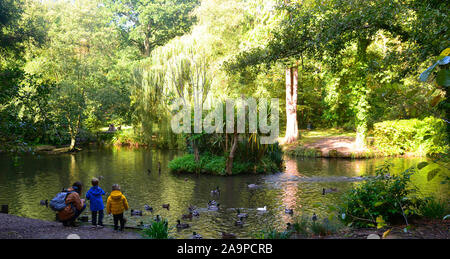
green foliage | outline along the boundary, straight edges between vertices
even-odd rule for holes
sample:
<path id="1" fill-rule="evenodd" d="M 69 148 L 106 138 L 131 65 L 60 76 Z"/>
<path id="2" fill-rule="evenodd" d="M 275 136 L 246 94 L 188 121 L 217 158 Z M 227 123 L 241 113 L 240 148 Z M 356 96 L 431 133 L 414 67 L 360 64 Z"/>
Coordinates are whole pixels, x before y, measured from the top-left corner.
<path id="1" fill-rule="evenodd" d="M 421 216 L 428 218 L 437 219 L 441 219 L 449 213 L 449 209 L 448 205 L 449 204 L 444 201 L 440 201 L 433 198 L 428 198 L 423 201 L 423 203 L 419 205 L 418 212 Z"/>
<path id="2" fill-rule="evenodd" d="M 254 238 L 261 239 L 286 239 L 290 238 L 294 234 L 300 234 L 304 238 L 315 235 L 318 236 L 325 236 L 337 233 L 341 229 L 342 225 L 333 218 L 314 221 L 304 216 L 296 219 L 286 230 L 281 232 L 271 227 L 259 231 L 253 234 Z"/>
<path id="3" fill-rule="evenodd" d="M 148 57 L 154 48 L 166 44 L 170 39 L 184 34 L 189 31 L 192 25 L 196 20 L 195 16 L 191 15 L 191 11 L 198 5 L 199 0 L 172 0 L 168 1 L 164 0 L 143 0 L 133 1 L 107 0 L 105 2 L 114 14 L 114 21 L 124 37 L 124 41 L 130 45 L 135 45 L 140 51 L 143 56 Z"/>
<path id="4" fill-rule="evenodd" d="M 309 234 L 309 227 L 310 223 L 308 218 L 304 216 L 303 216 L 298 219 L 296 219 L 294 223 L 292 225 L 292 230 L 299 234 L 306 236 L 310 235 Z"/>
<path id="5" fill-rule="evenodd" d="M 323 236 L 330 235 L 335 233 L 339 230 L 340 226 L 336 223 L 325 218 L 321 221 L 319 221 L 311 222 L 310 227 L 312 233 L 316 235 Z"/>
<path id="6" fill-rule="evenodd" d="M 169 162 L 168 167 L 172 172 L 180 173 L 183 172 L 193 173 L 198 171 L 199 167 L 195 161 L 194 155 L 190 154 L 188 154 L 174 159 Z"/>
<path id="7" fill-rule="evenodd" d="M 142 143 L 139 138 L 135 133 L 133 128 L 128 128 L 126 129 L 118 130 L 113 133 L 111 138 L 110 141 L 111 144 L 120 145 L 137 145 Z"/>
<path id="8" fill-rule="evenodd" d="M 225 175 L 226 159 L 223 155 L 221 156 L 215 155 L 208 153 L 204 153 L 200 155 L 199 163 L 195 163 L 195 156 L 192 154 L 187 154 L 180 157 L 176 158 L 169 162 L 168 167 L 172 172 L 181 173 L 199 173 L 219 175 Z M 271 173 L 278 172 L 280 168 L 280 164 L 275 161 L 271 160 L 271 158 L 267 156 L 257 162 L 250 162 L 243 157 L 234 160 L 232 169 L 233 175 L 252 173 Z"/>
<path id="9" fill-rule="evenodd" d="M 159 221 L 152 221 L 150 225 L 145 227 L 142 231 L 142 234 L 144 238 L 151 239 L 169 239 L 169 230 L 168 223 L 167 219 L 162 219 Z"/>
<path id="10" fill-rule="evenodd" d="M 267 229 L 263 230 L 262 230 L 254 234 L 253 233 L 254 238 L 259 239 L 287 239 L 290 237 L 291 233 L 292 232 L 288 231 L 279 232 L 276 230 L 272 228 Z"/>
<path id="11" fill-rule="evenodd" d="M 296 146 L 294 149 L 290 149 L 286 151 L 286 154 L 289 155 L 299 157 L 321 157 L 322 155 L 322 153 L 318 150 L 311 148 L 307 148 L 303 146 L 299 145 L 300 146 Z"/>
<path id="12" fill-rule="evenodd" d="M 416 119 L 386 121 L 374 124 L 373 134 L 375 138 L 375 146 L 382 152 L 391 155 L 403 154 L 407 152 L 414 153 L 418 155 L 434 155 L 448 152 L 448 137 L 446 131 L 446 125 L 443 120 L 432 117 L 428 117 L 422 120 Z"/>
<path id="13" fill-rule="evenodd" d="M 3 0 L 0 4 L 0 140 L 13 143 L 45 143 L 60 145 L 87 135 L 85 130 L 92 132 L 111 123 L 133 125 L 136 131 L 118 133 L 115 141 L 153 144 L 165 148 L 182 147 L 185 139 L 172 133 L 169 122 L 173 114 L 169 107 L 177 96 L 199 89 L 197 82 L 205 82 L 204 97 L 207 91 L 214 98 L 232 98 L 240 95 L 280 99 L 280 105 L 285 105 L 284 88 L 286 66 L 297 66 L 299 73 L 298 101 L 297 105 L 299 126 L 304 129 L 310 122 L 315 127 L 340 127 L 358 131 L 358 139 L 365 136 L 373 124 L 379 121 L 430 116 L 448 118 L 448 64 L 442 61 L 447 54 L 436 55 L 449 45 L 446 20 L 449 4 L 437 1 L 355 0 L 307 1 L 237 0 L 135 0 L 19 1 Z M 246 157 L 250 163 L 238 162 L 235 171 L 272 171 L 280 162 L 281 154 L 256 145 L 258 138 L 244 134 L 247 141 L 241 141 L 235 157 Z M 223 156 L 225 140 L 223 135 L 213 134 L 197 140 L 200 150 Z M 434 136 L 420 143 L 419 138 L 413 145 L 416 153 L 429 154 L 443 152 Z M 425 73 L 434 84 L 418 84 L 417 75 L 439 60 L 439 65 Z M 411 152 L 404 147 L 381 144 L 387 153 Z M 315 151 L 300 149 L 297 153 L 306 156 L 318 156 Z M 207 166 L 217 173 L 221 162 Z M 285 109 L 280 111 L 280 123 L 285 122 Z M 253 164 L 261 160 L 256 169 Z M 266 151 L 270 159 L 264 158 Z"/>
<path id="14" fill-rule="evenodd" d="M 376 169 L 376 175 L 370 178 L 345 194 L 343 197 L 343 202 L 339 213 L 346 216 L 340 217 L 344 223 L 355 226 L 364 227 L 384 226 L 385 222 L 391 223 L 403 218 L 407 223 L 407 217 L 413 215 L 417 215 L 417 211 L 416 207 L 421 201 L 414 196 L 416 190 L 410 186 L 410 177 L 414 171 L 413 167 L 397 175 L 390 175 L 390 164 L 388 163 Z"/>
<path id="15" fill-rule="evenodd" d="M 354 1 L 336 0 L 323 2 L 318 0 L 299 3 L 295 1 L 285 1 L 279 4 L 275 10 L 281 19 L 265 35 L 270 35 L 265 42 L 243 49 L 226 62 L 225 66 L 229 73 L 241 72 L 241 78 L 256 67 L 274 67 L 279 63 L 298 66 L 307 75 L 303 78 L 315 77 L 324 90 L 322 97 L 324 101 L 318 110 L 322 112 L 323 120 L 333 126 L 353 125 L 358 133 L 357 141 L 361 143 L 372 123 L 385 119 L 416 117 L 425 113 L 429 115 L 434 113 L 426 108 L 430 95 L 425 95 L 430 87 L 420 86 L 417 81 L 417 70 L 428 62 L 429 56 L 434 55 L 449 45 L 449 41 L 444 35 L 448 28 L 438 20 L 446 18 L 447 4 L 431 1 L 413 1 L 401 2 L 393 0 L 373 1 L 362 0 Z M 303 64 L 312 64 L 310 69 Z M 308 111 L 302 107 L 299 111 Z M 319 120 L 316 124 L 324 123 Z M 442 72 L 439 78 L 444 77 Z"/>
<path id="16" fill-rule="evenodd" d="M 312 235 L 321 236 L 325 236 L 337 233 L 343 226 L 333 217 L 325 218 L 321 220 L 319 219 L 315 221 L 305 216 L 301 216 L 300 218 L 296 218 L 294 222 L 291 226 L 291 231 L 294 233 L 299 234 L 303 237 L 307 237 Z"/>

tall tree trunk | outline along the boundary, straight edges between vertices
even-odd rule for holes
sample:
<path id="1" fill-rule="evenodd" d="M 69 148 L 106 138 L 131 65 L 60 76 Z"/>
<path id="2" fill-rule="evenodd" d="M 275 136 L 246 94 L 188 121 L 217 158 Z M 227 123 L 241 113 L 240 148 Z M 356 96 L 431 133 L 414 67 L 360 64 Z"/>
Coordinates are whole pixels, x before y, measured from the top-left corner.
<path id="1" fill-rule="evenodd" d="M 237 148 L 238 139 L 238 135 L 236 131 L 233 136 L 231 149 L 230 150 L 228 158 L 227 156 L 226 167 L 226 171 L 227 175 L 232 175 L 232 171 L 233 163 L 235 152 Z"/>
<path id="2" fill-rule="evenodd" d="M 366 80 L 366 75 L 367 73 L 364 65 L 367 64 L 367 49 L 371 42 L 372 41 L 368 39 L 362 38 L 358 40 L 357 53 L 357 62 L 360 64 L 357 64 L 357 75 L 359 82 L 359 87 L 355 90 L 357 111 L 356 112 L 356 145 L 361 148 L 365 147 L 365 141 L 367 133 L 368 125 L 369 108 L 368 97 L 370 93 L 370 89 L 367 85 Z"/>
<path id="3" fill-rule="evenodd" d="M 291 143 L 297 140 L 298 136 L 297 108 L 297 97 L 298 75 L 298 71 L 297 67 L 286 68 L 286 127 L 285 140 L 284 138 L 285 143 Z"/>
<path id="4" fill-rule="evenodd" d="M 195 162 L 198 163 L 199 161 L 199 151 L 198 147 L 197 142 L 198 141 L 194 140 L 192 142 L 194 154 Z"/>
<path id="5" fill-rule="evenodd" d="M 71 141 L 69 149 L 69 151 L 73 151 L 75 147 L 76 141 L 76 135 L 72 135 L 71 133 Z"/>
<path id="6" fill-rule="evenodd" d="M 69 116 L 66 116 L 66 117 L 68 121 L 69 131 L 71 139 L 71 142 L 69 147 L 69 151 L 74 151 L 76 143 L 76 137 L 78 134 L 80 128 L 81 120 L 81 114 L 79 114 L 77 118 L 75 123 L 73 125 Z"/>

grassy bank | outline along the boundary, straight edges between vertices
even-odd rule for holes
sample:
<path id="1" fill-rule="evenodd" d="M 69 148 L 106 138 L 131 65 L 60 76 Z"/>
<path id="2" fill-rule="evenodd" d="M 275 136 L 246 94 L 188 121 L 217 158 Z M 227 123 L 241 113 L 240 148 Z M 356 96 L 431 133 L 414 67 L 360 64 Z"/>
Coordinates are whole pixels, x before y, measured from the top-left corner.
<path id="1" fill-rule="evenodd" d="M 433 117 L 428 117 L 421 120 L 417 119 L 384 121 L 385 122 L 375 123 L 367 138 L 365 147 L 360 147 L 355 144 L 356 133 L 337 129 L 302 130 L 300 134 L 301 136 L 296 142 L 284 145 L 284 150 L 286 154 L 299 157 L 316 157 L 339 158 L 368 158 L 392 156 L 415 156 L 420 157 L 441 155 L 449 153 L 449 144 L 444 121 Z"/>
<path id="2" fill-rule="evenodd" d="M 196 163 L 195 158 L 193 154 L 187 154 L 181 157 L 177 158 L 169 162 L 168 166 L 171 171 L 175 173 L 195 173 L 226 176 L 226 158 L 223 156 L 218 156 L 210 154 L 204 154 L 200 156 L 198 163 Z M 233 175 L 236 175 L 250 173 L 259 174 L 280 172 L 281 168 L 281 163 L 274 160 L 267 156 L 256 162 L 245 161 L 238 159 L 234 160 L 232 169 Z"/>

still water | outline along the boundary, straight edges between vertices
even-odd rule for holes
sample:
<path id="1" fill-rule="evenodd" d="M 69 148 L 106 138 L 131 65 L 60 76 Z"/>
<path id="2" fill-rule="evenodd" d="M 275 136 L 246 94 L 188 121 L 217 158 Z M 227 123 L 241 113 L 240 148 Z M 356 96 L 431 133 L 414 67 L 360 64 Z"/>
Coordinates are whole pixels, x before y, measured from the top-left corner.
<path id="1" fill-rule="evenodd" d="M 64 187 L 69 187 L 74 181 L 82 181 L 84 185 L 82 197 L 91 186 L 90 179 L 101 176 L 100 187 L 110 194 L 112 184 L 119 183 L 131 209 L 143 210 L 143 217 L 131 216 L 129 210 L 125 215 L 128 220 L 128 225 L 136 225 L 142 221 L 146 224 L 157 214 L 169 220 L 169 225 L 174 226 L 182 214 L 188 214 L 187 208 L 191 204 L 199 208 L 200 216 L 189 220 L 181 220 L 190 224 L 190 228 L 179 231 L 173 228 L 170 235 L 176 238 L 189 238 L 194 230 L 205 238 L 221 238 L 221 231 L 235 233 L 240 238 L 251 238 L 254 233 L 265 228 L 274 227 L 282 230 L 288 222 L 292 222 L 295 217 L 310 216 L 315 213 L 320 217 L 326 217 L 329 213 L 327 207 L 338 203 L 342 193 L 361 182 L 353 180 L 366 173 L 370 173 L 387 160 L 393 162 L 393 172 L 399 172 L 426 160 L 425 158 L 407 158 L 355 160 L 321 159 L 313 158 L 285 159 L 286 168 L 284 172 L 271 175 L 245 175 L 229 177 L 211 176 L 177 175 L 168 172 L 167 165 L 170 160 L 183 154 L 175 151 L 165 151 L 142 148 L 115 147 L 105 148 L 90 147 L 76 154 L 48 155 L 22 155 L 16 156 L 0 155 L 0 204 L 9 204 L 10 213 L 26 217 L 49 220 L 54 220 L 56 214 L 50 209 L 40 205 L 40 200 L 49 200 Z M 448 199 L 448 185 L 441 184 L 438 176 L 428 183 L 426 173 L 419 172 L 412 176 L 413 184 L 417 186 L 423 196 L 435 196 Z M 243 227 L 234 226 L 237 208 L 249 215 Z M 207 202 L 213 199 L 219 202 L 221 209 L 216 212 L 207 210 Z M 322 188 L 338 188 L 339 192 L 322 195 Z M 210 192 L 218 185 L 221 191 L 220 197 L 212 197 Z M 260 188 L 252 190 L 246 186 L 250 183 L 259 184 Z M 153 214 L 143 209 L 146 203 L 154 208 Z M 112 215 L 105 215 L 105 223 L 112 224 Z M 285 214 L 285 208 L 294 208 L 294 215 Z M 267 206 L 267 213 L 258 212 L 256 208 Z M 162 173 L 158 174 L 158 162 L 162 163 Z M 170 203 L 170 210 L 165 209 L 160 205 Z M 88 207 L 83 214 L 91 217 Z M 153 171 L 149 175 L 147 169 Z"/>

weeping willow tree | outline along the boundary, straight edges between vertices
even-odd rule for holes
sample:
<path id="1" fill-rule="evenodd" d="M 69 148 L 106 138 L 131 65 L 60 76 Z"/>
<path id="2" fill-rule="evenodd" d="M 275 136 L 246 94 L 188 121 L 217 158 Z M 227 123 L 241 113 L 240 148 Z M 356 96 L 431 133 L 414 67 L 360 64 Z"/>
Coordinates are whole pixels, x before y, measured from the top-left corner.
<path id="1" fill-rule="evenodd" d="M 133 96 L 132 100 L 135 107 L 135 118 L 134 123 L 142 140 L 147 143 L 152 143 L 152 139 L 155 133 L 155 124 L 158 129 L 157 139 L 169 145 L 169 147 L 174 147 L 178 137 L 171 131 L 170 120 L 174 112 L 171 107 L 177 98 L 181 98 L 185 107 L 194 107 L 194 109 L 202 109 L 202 105 L 206 98 L 211 86 L 211 80 L 208 55 L 202 50 L 199 44 L 187 37 L 181 37 L 175 39 L 165 46 L 155 49 L 151 57 L 143 61 L 137 65 L 134 71 L 134 79 Z M 196 155 L 198 158 L 198 151 L 194 140 L 193 142 L 194 150 L 197 150 Z M 202 118 L 194 118 L 198 121 Z"/>
<path id="2" fill-rule="evenodd" d="M 194 44 L 181 51 L 168 62 L 168 74 L 171 86 L 176 92 L 178 97 L 182 100 L 184 107 L 190 110 L 192 106 L 194 111 L 194 129 L 193 133 L 188 133 L 188 139 L 190 140 L 193 150 L 196 163 L 199 161 L 199 156 L 198 139 L 200 138 L 203 131 L 202 126 L 202 116 L 203 104 L 205 101 L 211 86 L 211 78 L 209 66 L 209 61 L 207 56 L 194 41 Z"/>
<path id="3" fill-rule="evenodd" d="M 151 144 L 152 143 L 153 129 L 154 124 L 160 123 L 162 119 L 160 115 L 164 110 L 162 104 L 162 91 L 164 88 L 164 70 L 156 66 L 153 66 L 146 61 L 145 63 L 139 65 L 134 69 L 133 76 L 134 85 L 132 94 L 135 107 L 135 121 L 134 119 L 135 126 L 138 130 L 138 135 L 143 142 Z"/>

